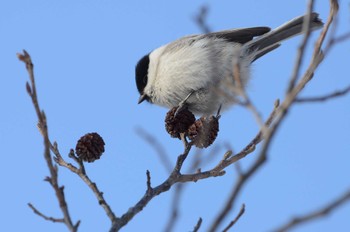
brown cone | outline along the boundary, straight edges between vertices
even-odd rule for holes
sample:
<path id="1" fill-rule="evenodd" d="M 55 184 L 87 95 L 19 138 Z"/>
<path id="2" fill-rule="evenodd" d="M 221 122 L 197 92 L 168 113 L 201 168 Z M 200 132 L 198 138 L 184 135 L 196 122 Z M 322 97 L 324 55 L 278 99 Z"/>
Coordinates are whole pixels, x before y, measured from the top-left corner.
<path id="1" fill-rule="evenodd" d="M 188 109 L 184 109 L 178 113 L 175 118 L 175 113 L 178 107 L 174 107 L 169 111 L 168 112 L 165 119 L 165 126 L 166 130 L 171 136 L 172 137 L 176 138 L 180 138 L 180 133 L 182 133 L 187 132 L 188 128 L 195 122 L 195 118 L 192 112 L 191 113 Z"/>
<path id="2" fill-rule="evenodd" d="M 102 153 L 106 150 L 103 149 L 105 144 L 101 136 L 97 133 L 88 133 L 81 137 L 78 141 L 76 147 L 76 154 L 77 154 L 79 158 L 86 162 L 93 162 L 101 157 Z"/>
<path id="3" fill-rule="evenodd" d="M 202 116 L 201 118 L 195 121 L 195 123 L 190 126 L 188 130 L 188 135 L 189 139 L 193 142 L 196 147 L 201 148 L 206 148 L 212 144 L 215 140 L 217 136 L 219 129 L 219 124 L 218 117 L 213 116 L 207 117 Z"/>

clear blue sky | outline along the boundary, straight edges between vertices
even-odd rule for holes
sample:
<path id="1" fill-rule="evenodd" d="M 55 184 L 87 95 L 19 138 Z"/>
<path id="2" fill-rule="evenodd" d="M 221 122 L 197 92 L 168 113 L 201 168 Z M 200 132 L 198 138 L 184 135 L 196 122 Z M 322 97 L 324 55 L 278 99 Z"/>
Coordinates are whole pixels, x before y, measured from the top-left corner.
<path id="1" fill-rule="evenodd" d="M 184 35 L 201 32 L 192 19 L 202 4 L 207 4 L 210 8 L 208 23 L 214 30 L 252 26 L 268 26 L 275 27 L 305 12 L 305 1 L 184 1 L 104 1 L 80 0 L 72 1 L 14 0 L 0 2 L 0 74 L 2 86 L 0 93 L 1 110 L 0 119 L 1 166 L 0 170 L 1 190 L 1 231 L 66 231 L 65 226 L 45 221 L 32 213 L 26 204 L 30 202 L 47 215 L 57 217 L 62 216 L 54 193 L 48 183 L 42 181 L 48 173 L 43 157 L 42 139 L 36 127 L 37 119 L 24 87 L 28 77 L 23 64 L 17 60 L 16 53 L 25 48 L 31 55 L 35 65 L 35 71 L 40 102 L 47 115 L 51 140 L 58 142 L 61 153 L 65 156 L 83 134 L 96 131 L 101 134 L 106 143 L 106 151 L 100 161 L 85 165 L 91 179 L 97 183 L 118 217 L 138 201 L 145 191 L 146 169 L 151 171 L 153 186 L 161 183 L 168 175 L 152 147 L 137 135 L 135 128 L 142 127 L 162 143 L 173 163 L 182 150 L 182 142 L 169 138 L 164 129 L 165 109 L 147 104 L 137 105 L 138 95 L 134 79 L 134 67 L 139 58 L 154 48 Z M 349 153 L 350 109 L 348 96 L 322 104 L 307 104 L 294 107 L 278 132 L 270 151 L 268 162 L 245 187 L 238 200 L 230 219 L 236 215 L 242 202 L 246 204 L 246 212 L 236 226 L 235 231 L 268 231 L 285 222 L 293 215 L 308 212 L 335 198 L 350 188 Z M 300 37 L 284 43 L 282 47 L 255 63 L 249 93 L 264 117 L 268 115 L 276 98 L 283 98 L 284 90 L 292 69 L 297 47 L 300 42 Z M 191 231 L 199 217 L 203 217 L 202 232 L 212 223 L 213 217 L 222 207 L 236 178 L 235 168 L 228 168 L 227 174 L 223 177 L 187 184 L 181 203 L 181 215 L 176 231 Z M 59 168 L 59 182 L 65 186 L 65 192 L 73 220 L 82 220 L 79 231 L 108 231 L 110 223 L 91 192 L 77 177 L 63 168 Z M 349 85 L 348 71 L 350 48 L 348 41 L 333 49 L 303 93 L 304 96 L 322 95 Z M 239 151 L 255 134 L 258 127 L 251 114 L 236 106 L 222 115 L 220 132 L 215 144 L 220 147 L 227 144 Z M 162 231 L 169 216 L 172 194 L 171 190 L 155 198 L 123 231 Z M 296 229 L 295 231 L 350 231 L 350 204 L 348 203 L 327 218 Z M 349 29 L 348 5 L 343 5 L 341 10 L 339 32 L 344 32 Z M 315 9 L 325 21 L 328 11 L 327 1 L 318 1 Z M 222 156 L 225 150 L 221 149 L 212 156 L 214 161 L 201 169 L 211 168 Z M 252 163 L 255 153 L 240 162 L 243 168 Z"/>

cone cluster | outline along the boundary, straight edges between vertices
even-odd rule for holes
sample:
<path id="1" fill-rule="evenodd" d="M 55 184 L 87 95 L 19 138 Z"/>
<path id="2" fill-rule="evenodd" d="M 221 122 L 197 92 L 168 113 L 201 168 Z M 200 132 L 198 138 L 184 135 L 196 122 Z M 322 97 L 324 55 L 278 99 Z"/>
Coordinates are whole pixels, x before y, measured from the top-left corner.
<path id="1" fill-rule="evenodd" d="M 183 133 L 191 140 L 196 147 L 201 148 L 206 148 L 210 146 L 215 140 L 218 134 L 219 128 L 219 116 L 203 116 L 196 120 L 192 112 L 185 108 L 179 112 L 175 116 L 175 113 L 178 107 L 173 107 L 167 114 L 165 120 L 165 126 L 166 130 L 172 137 L 176 138 L 180 138 L 180 134 Z"/>

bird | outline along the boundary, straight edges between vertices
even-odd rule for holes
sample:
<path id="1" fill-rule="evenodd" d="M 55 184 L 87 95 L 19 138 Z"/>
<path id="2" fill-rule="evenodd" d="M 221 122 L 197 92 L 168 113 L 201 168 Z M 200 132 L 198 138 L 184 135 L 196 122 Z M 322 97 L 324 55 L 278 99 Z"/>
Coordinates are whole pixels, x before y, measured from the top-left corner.
<path id="1" fill-rule="evenodd" d="M 235 104 L 235 97 L 239 96 L 236 90 L 238 85 L 244 88 L 251 78 L 251 63 L 279 47 L 282 41 L 303 33 L 305 19 L 309 19 L 309 27 L 311 31 L 321 28 L 323 24 L 317 13 L 313 12 L 306 17 L 306 15 L 297 17 L 272 30 L 268 27 L 263 26 L 233 29 L 201 34 L 188 35 L 153 50 L 141 58 L 137 63 L 135 69 L 135 78 L 137 89 L 140 95 L 138 103 L 147 102 L 171 109 L 174 107 L 185 108 L 197 115 L 207 115 L 212 114 L 220 109 L 225 110 Z"/>

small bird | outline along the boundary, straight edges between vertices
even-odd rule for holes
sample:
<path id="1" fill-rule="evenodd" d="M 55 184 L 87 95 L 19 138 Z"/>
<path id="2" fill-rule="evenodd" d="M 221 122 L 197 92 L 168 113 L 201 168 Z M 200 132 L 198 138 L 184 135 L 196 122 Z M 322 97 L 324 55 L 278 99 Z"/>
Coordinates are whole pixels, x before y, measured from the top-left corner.
<path id="1" fill-rule="evenodd" d="M 138 103 L 145 101 L 169 108 L 178 106 L 185 107 L 193 113 L 199 115 L 208 115 L 217 112 L 219 108 L 226 109 L 235 103 L 234 98 L 239 94 L 234 90 L 240 80 L 240 86 L 245 87 L 250 78 L 250 67 L 254 61 L 280 46 L 281 42 L 303 32 L 303 24 L 305 16 L 300 16 L 272 30 L 268 27 L 255 27 L 227 30 L 205 34 L 193 35 L 186 36 L 155 49 L 140 59 L 135 68 L 136 83 L 140 96 Z M 318 17 L 318 13 L 310 13 L 310 30 L 316 30 L 324 25 Z"/>

